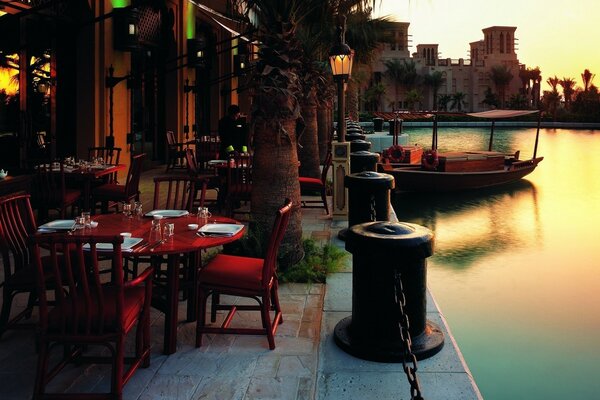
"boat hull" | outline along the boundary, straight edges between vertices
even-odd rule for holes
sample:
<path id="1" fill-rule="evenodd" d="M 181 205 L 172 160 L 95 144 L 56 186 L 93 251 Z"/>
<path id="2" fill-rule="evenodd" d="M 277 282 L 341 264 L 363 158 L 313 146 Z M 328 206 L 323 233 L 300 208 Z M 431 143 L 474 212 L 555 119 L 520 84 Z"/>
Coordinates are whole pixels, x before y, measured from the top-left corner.
<path id="1" fill-rule="evenodd" d="M 502 170 L 467 172 L 449 172 L 429 171 L 417 169 L 400 168 L 385 172 L 394 176 L 395 180 L 395 187 L 397 191 L 442 192 L 446 192 L 457 191 L 490 187 L 506 184 L 517 181 L 534 171 L 537 166 L 543 159 L 543 157 L 539 157 L 534 159 L 515 162 L 508 169 Z"/>

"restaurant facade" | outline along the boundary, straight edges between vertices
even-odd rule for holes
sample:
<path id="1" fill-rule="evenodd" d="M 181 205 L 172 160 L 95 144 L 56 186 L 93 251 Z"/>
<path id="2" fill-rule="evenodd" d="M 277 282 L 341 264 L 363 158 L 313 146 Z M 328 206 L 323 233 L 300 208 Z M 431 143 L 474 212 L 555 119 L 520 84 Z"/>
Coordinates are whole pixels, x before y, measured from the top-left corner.
<path id="1" fill-rule="evenodd" d="M 252 51 L 249 37 L 229 1 L 149 0 L 31 0 L 27 1 L 0 1 L 0 58 L 2 69 L 0 77 L 0 136 L 3 168 L 13 171 L 30 169 L 35 163 L 67 157 L 86 159 L 91 146 L 113 146 L 122 149 L 120 162 L 128 165 L 135 154 L 146 153 L 147 166 L 164 163 L 167 157 L 166 131 L 173 131 L 178 142 L 188 142 L 197 137 L 216 133 L 218 121 L 230 104 L 239 104 L 243 112 L 250 109 L 250 100 L 244 71 L 250 64 Z"/>

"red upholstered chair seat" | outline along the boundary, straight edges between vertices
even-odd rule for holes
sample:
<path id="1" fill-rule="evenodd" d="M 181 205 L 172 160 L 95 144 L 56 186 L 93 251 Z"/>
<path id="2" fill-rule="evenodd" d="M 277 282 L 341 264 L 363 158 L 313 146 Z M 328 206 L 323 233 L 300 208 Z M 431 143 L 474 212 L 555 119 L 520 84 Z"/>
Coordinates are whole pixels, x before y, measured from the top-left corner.
<path id="1" fill-rule="evenodd" d="M 234 256 L 230 255 L 218 254 L 206 267 L 202 269 L 199 275 L 199 283 L 204 284 L 218 286 L 225 283 L 229 287 L 234 287 L 242 289 L 259 290 L 262 286 L 262 273 L 264 261 L 263 259 Z"/>
<path id="2" fill-rule="evenodd" d="M 306 177 L 299 177 L 299 181 L 301 185 L 302 189 L 320 191 L 323 186 L 323 185 L 320 179 L 316 178 Z"/>
<path id="3" fill-rule="evenodd" d="M 109 286 L 103 286 L 102 295 L 104 299 L 103 310 L 93 306 L 99 304 L 96 293 L 92 293 L 91 302 L 92 306 L 86 310 L 84 307 L 84 297 L 80 294 L 75 304 L 75 316 L 73 312 L 73 302 L 67 303 L 65 308 L 55 308 L 50 311 L 48 315 L 48 328 L 49 332 L 60 331 L 63 317 L 67 326 L 71 327 L 74 321 L 77 321 L 80 331 L 84 331 L 89 318 L 92 332 L 100 330 L 100 322 L 102 321 L 102 331 L 114 331 L 118 325 L 125 327 L 127 333 L 136 323 L 144 305 L 145 288 L 139 286 L 124 289 L 124 300 L 122 321 L 117 324 L 116 311 L 116 292 L 115 287 Z M 99 316 L 102 311 L 102 320 Z"/>

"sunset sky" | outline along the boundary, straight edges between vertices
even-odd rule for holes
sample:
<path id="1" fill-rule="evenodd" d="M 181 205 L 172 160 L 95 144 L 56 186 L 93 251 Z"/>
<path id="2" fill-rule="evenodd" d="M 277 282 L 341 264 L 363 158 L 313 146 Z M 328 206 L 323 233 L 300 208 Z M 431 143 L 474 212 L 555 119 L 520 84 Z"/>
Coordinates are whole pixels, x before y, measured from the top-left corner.
<path id="1" fill-rule="evenodd" d="M 494 25 L 516 27 L 517 53 L 520 62 L 530 67 L 540 66 L 544 82 L 549 76 L 572 77 L 581 87 L 581 73 L 587 68 L 597 75 L 593 83 L 600 87 L 600 0 L 578 0 L 574 1 L 554 0 L 417 0 L 378 0 L 376 10 L 381 15 L 392 15 L 397 21 L 410 22 L 409 33 L 412 39 L 410 51 L 415 52 L 417 43 L 439 44 L 440 58 L 468 58 L 469 43 L 483 38 L 482 29 Z"/>

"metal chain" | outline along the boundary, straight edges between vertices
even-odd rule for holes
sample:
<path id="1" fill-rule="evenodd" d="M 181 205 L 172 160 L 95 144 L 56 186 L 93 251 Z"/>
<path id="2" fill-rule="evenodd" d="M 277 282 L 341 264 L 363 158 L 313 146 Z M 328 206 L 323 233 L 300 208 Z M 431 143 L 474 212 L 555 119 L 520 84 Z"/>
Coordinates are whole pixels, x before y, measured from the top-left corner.
<path id="1" fill-rule="evenodd" d="M 403 369 L 406 375 L 410 386 L 411 400 L 424 400 L 421 394 L 421 390 L 417 375 L 417 360 L 411 349 L 412 343 L 409 331 L 409 321 L 404 309 L 406 302 L 401 279 L 401 274 L 397 269 L 395 272 L 395 298 L 398 309 L 398 321 L 400 336 L 403 347 L 403 357 L 402 359 Z"/>
<path id="2" fill-rule="evenodd" d="M 370 197 L 370 221 L 377 221 L 376 205 L 375 196 L 372 194 Z"/>

